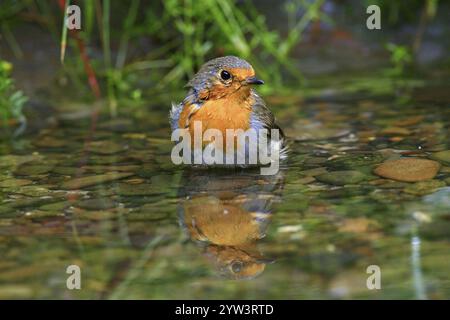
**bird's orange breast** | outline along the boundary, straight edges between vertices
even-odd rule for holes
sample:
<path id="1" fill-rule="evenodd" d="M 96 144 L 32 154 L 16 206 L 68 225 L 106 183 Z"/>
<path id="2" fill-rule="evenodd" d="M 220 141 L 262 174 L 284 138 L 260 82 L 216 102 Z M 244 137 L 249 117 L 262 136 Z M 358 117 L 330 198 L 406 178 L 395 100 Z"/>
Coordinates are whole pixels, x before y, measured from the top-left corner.
<path id="1" fill-rule="evenodd" d="M 254 101 L 247 88 L 241 88 L 235 92 L 220 99 L 210 100 L 204 102 L 202 106 L 196 110 L 194 105 L 186 105 L 181 113 L 179 120 L 179 128 L 185 128 L 187 123 L 191 136 L 194 134 L 194 122 L 199 120 L 202 124 L 202 133 L 208 129 L 216 129 L 222 132 L 223 137 L 226 137 L 226 129 L 239 129 L 248 130 L 250 127 L 250 119 L 252 108 Z"/>

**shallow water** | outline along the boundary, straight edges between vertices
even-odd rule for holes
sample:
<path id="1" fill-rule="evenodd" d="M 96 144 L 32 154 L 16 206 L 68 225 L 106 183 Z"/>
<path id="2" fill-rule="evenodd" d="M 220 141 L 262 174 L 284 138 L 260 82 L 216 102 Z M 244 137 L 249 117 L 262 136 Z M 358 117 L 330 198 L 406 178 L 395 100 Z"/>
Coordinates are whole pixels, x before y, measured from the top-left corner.
<path id="1" fill-rule="evenodd" d="M 450 159 L 436 156 L 439 151 L 449 150 L 450 96 L 448 88 L 433 86 L 387 96 L 376 91 L 325 95 L 304 101 L 283 96 L 266 97 L 291 140 L 291 154 L 277 176 L 260 176 L 257 171 L 194 170 L 173 165 L 170 159 L 171 146 L 166 110 L 163 106 L 144 116 L 84 118 L 61 117 L 56 124 L 39 132 L 0 144 L 0 298 L 114 299 L 121 298 L 155 299 L 228 298 L 282 299 L 367 298 L 450 299 L 450 186 Z M 402 157 L 433 158 L 442 165 L 434 179 L 417 183 L 396 181 L 378 177 L 373 171 L 380 163 Z M 68 265 L 79 265 L 82 275 L 81 290 L 67 290 Z M 369 290 L 366 285 L 370 265 L 380 266 L 381 274 L 381 289 Z"/>

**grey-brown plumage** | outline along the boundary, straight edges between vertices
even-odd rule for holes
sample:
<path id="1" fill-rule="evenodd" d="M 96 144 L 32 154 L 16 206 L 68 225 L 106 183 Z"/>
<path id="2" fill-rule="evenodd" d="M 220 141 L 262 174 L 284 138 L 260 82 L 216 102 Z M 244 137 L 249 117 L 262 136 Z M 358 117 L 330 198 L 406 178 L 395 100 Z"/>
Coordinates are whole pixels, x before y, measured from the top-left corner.
<path id="1" fill-rule="evenodd" d="M 221 69 L 228 68 L 233 68 L 252 69 L 252 67 L 249 63 L 244 60 L 234 56 L 226 56 L 213 59 L 205 63 L 189 82 L 186 86 L 195 90 L 200 91 L 207 87 L 212 86 L 213 82 L 217 74 Z"/>

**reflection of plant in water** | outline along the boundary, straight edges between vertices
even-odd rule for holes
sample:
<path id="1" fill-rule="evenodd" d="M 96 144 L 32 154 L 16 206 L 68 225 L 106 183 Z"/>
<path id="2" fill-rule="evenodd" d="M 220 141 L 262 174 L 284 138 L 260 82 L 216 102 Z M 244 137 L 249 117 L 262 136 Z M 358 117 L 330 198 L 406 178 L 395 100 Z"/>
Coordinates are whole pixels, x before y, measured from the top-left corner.
<path id="1" fill-rule="evenodd" d="M 14 121 L 25 122 L 25 118 L 23 115 L 22 110 L 24 103 L 28 100 L 21 90 L 16 90 L 13 81 L 10 77 L 10 73 L 12 68 L 12 65 L 6 61 L 0 60 L 0 112 L 2 120 L 3 125 L 6 126 Z"/>

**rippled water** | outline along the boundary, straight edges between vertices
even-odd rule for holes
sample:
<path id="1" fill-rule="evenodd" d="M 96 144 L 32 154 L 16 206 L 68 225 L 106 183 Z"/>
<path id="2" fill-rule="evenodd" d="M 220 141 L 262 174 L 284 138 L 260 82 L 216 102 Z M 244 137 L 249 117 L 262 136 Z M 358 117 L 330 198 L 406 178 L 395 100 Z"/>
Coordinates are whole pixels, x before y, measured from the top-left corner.
<path id="1" fill-rule="evenodd" d="M 63 117 L 55 124 L 38 132 L 0 145 L 0 298 L 55 298 L 59 299 L 94 298 L 164 298 L 260 298 L 293 299 L 316 298 L 450 298 L 450 179 L 450 159 L 436 156 L 439 151 L 449 150 L 450 98 L 448 89 L 437 86 L 418 89 L 411 93 L 386 96 L 371 92 L 348 95 L 335 95 L 303 101 L 280 96 L 267 98 L 291 141 L 291 155 L 277 176 L 260 176 L 258 171 L 195 170 L 172 165 L 170 158 L 171 147 L 166 109 L 162 106 L 150 114 L 112 120 L 106 115 L 98 119 Z M 435 159 L 442 166 L 433 179 L 414 183 L 379 178 L 373 171 L 380 163 L 403 157 Z M 81 267 L 82 290 L 68 290 L 66 268 L 74 264 Z M 381 269 L 381 290 L 368 290 L 366 268 L 375 264 Z"/>

